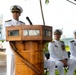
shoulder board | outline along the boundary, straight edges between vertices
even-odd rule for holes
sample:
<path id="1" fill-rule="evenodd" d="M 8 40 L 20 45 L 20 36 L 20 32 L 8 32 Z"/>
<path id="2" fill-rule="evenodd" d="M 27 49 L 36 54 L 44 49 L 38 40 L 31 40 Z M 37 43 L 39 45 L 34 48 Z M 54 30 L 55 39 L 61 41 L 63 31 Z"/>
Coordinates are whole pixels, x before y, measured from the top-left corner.
<path id="1" fill-rule="evenodd" d="M 12 21 L 10 20 L 6 20 L 8 21 L 4 21 L 7 22 Z"/>
<path id="2" fill-rule="evenodd" d="M 64 41 L 60 41 L 62 44 L 63 46 L 65 44 Z"/>
<path id="3" fill-rule="evenodd" d="M 53 44 L 55 41 L 52 41 Z"/>
<path id="4" fill-rule="evenodd" d="M 74 40 L 73 40 L 69 42 L 74 42 Z"/>
<path id="5" fill-rule="evenodd" d="M 20 21 L 18 22 L 25 23 L 21 21 Z"/>

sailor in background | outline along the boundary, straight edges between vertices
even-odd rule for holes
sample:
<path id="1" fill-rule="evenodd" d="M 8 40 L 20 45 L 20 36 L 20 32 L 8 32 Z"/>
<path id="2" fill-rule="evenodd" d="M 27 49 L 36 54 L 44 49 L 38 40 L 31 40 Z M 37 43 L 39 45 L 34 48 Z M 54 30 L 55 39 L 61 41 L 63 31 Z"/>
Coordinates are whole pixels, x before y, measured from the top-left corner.
<path id="1" fill-rule="evenodd" d="M 7 26 L 11 26 L 14 25 L 12 26 L 21 25 L 25 25 L 25 23 L 21 21 L 19 21 L 19 17 L 23 11 L 22 7 L 21 7 L 18 5 L 14 5 L 10 7 L 10 10 L 12 14 L 13 19 L 6 21 L 5 20 L 5 24 L 3 26 L 3 33 L 2 31 L 3 36 L 4 40 L 5 38 L 4 45 L 6 49 L 7 61 L 7 75 L 14 75 L 14 54 L 11 49 L 10 45 L 8 41 L 6 43 L 6 28 Z"/>
<path id="2" fill-rule="evenodd" d="M 69 45 L 70 49 L 70 54 L 71 52 L 70 58 L 76 60 L 76 29 L 74 32 L 74 39 L 72 41 L 71 40 Z"/>
<path id="3" fill-rule="evenodd" d="M 49 43 L 48 45 L 48 49 L 50 53 L 50 60 L 55 61 L 57 68 L 60 74 L 61 75 L 65 75 L 64 72 L 63 66 L 68 66 L 69 68 L 68 73 L 67 71 L 67 75 L 73 75 L 75 67 L 76 67 L 76 61 L 73 60 L 68 58 L 68 55 L 65 49 L 65 45 L 63 41 L 60 41 L 61 35 L 62 35 L 62 31 L 60 29 L 56 29 L 54 32 L 54 38 L 55 40 L 54 41 Z"/>

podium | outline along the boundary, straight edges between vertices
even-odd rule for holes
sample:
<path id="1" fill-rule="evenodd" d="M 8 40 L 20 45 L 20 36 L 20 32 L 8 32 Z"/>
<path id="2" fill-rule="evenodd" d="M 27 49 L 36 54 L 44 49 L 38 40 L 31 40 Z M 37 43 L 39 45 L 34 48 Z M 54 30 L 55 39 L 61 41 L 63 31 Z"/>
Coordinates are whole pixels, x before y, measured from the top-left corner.
<path id="1" fill-rule="evenodd" d="M 17 26 L 10 26 L 6 27 L 6 41 L 9 41 L 10 43 L 10 45 L 14 53 L 15 57 L 15 75 L 44 75 L 44 58 L 43 53 L 44 55 L 43 49 L 45 48 L 45 44 L 48 42 L 52 41 L 52 28 L 51 26 L 37 25 L 21 25 Z"/>

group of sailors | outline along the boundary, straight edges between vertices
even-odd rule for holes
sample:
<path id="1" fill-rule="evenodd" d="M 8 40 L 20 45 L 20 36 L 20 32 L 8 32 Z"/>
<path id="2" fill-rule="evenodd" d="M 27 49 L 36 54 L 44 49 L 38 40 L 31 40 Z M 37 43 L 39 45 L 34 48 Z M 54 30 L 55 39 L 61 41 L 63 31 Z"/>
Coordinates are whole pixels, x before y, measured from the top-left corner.
<path id="1" fill-rule="evenodd" d="M 67 75 L 74 75 L 74 71 L 76 67 L 76 29 L 74 32 L 74 39 L 70 41 L 69 40 L 70 53 L 71 53 L 69 58 L 66 50 L 64 41 L 61 41 L 60 39 L 62 34 L 63 34 L 62 30 L 58 29 L 57 28 L 54 32 L 54 41 L 48 43 L 48 50 L 50 54 L 50 58 L 47 60 L 45 60 L 44 64 L 45 63 L 44 67 L 51 69 L 50 71 L 49 69 L 49 75 L 55 75 L 55 67 L 56 65 L 60 75 L 65 75 L 64 70 L 64 66 L 68 66 L 69 69 L 68 70 L 66 74 Z M 47 64 L 50 64 L 50 61 L 52 66 L 50 66 Z M 52 67 L 52 69 L 50 68 Z"/>

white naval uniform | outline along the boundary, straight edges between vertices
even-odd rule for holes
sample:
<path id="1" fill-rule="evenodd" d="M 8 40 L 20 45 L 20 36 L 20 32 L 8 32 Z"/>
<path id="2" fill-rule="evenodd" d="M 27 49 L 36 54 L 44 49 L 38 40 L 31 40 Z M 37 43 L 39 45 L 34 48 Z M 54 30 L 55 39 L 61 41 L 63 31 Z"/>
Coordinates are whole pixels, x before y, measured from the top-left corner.
<path id="1" fill-rule="evenodd" d="M 69 45 L 70 49 L 70 54 L 71 52 L 70 58 L 74 60 L 76 60 L 76 39 L 75 39 L 69 42 L 71 43 Z"/>
<path id="2" fill-rule="evenodd" d="M 8 41 L 6 41 L 8 42 L 4 41 L 4 45 L 6 49 L 6 52 L 5 52 L 7 56 L 7 75 L 14 75 L 14 55 L 11 49 L 10 45 Z M 3 33 L 2 37 L 6 40 L 6 27 L 9 26 L 14 25 L 12 26 L 20 25 L 24 25 L 25 23 L 21 21 L 18 21 L 14 19 L 6 21 L 3 27 L 2 35 Z"/>
<path id="3" fill-rule="evenodd" d="M 64 64 L 60 61 L 58 60 L 62 60 L 66 58 L 69 60 L 67 62 L 67 63 L 69 67 L 69 71 L 68 69 L 67 75 L 73 75 L 75 67 L 76 67 L 76 61 L 72 60 L 73 59 L 68 59 L 68 55 L 67 54 L 66 50 L 62 50 L 62 47 L 60 46 L 64 45 L 64 42 L 59 41 L 55 40 L 54 42 L 50 42 L 48 45 L 48 49 L 50 53 L 50 60 L 56 61 L 54 62 L 56 63 L 59 73 L 61 74 L 59 75 L 64 75 L 64 71 L 63 68 Z"/>
<path id="4" fill-rule="evenodd" d="M 45 57 L 44 62 L 44 68 L 50 69 L 49 70 L 49 75 L 55 75 L 55 62 L 50 60 L 49 58 L 48 61 Z"/>

